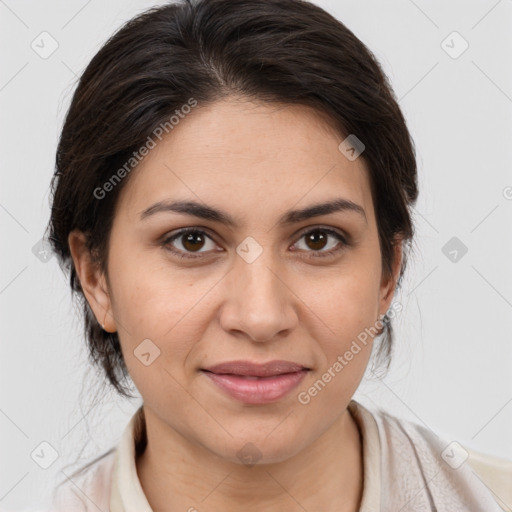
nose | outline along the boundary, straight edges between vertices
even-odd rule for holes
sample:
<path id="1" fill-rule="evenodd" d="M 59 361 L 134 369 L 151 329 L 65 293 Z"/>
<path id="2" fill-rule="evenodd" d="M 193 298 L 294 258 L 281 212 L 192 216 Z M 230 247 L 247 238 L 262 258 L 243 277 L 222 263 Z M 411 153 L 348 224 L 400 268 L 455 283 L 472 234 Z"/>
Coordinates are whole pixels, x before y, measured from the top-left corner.
<path id="1" fill-rule="evenodd" d="M 235 263 L 224 283 L 225 300 L 220 315 L 221 325 L 226 332 L 241 334 L 242 333 L 253 341 L 258 342 L 270 341 L 290 333 L 296 326 L 298 321 L 297 308 L 298 300 L 288 284 L 282 269 L 272 261 L 270 251 L 265 251 L 254 261 L 249 263 L 240 258 Z"/>

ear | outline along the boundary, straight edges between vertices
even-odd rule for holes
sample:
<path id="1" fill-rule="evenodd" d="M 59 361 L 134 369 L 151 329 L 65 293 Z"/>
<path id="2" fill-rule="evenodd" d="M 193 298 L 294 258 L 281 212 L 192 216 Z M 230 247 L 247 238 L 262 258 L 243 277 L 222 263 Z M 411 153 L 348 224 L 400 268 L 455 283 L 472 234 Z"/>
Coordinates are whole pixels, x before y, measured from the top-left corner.
<path id="1" fill-rule="evenodd" d="M 101 272 L 98 264 L 92 256 L 86 245 L 86 235 L 82 232 L 78 230 L 73 230 L 68 237 L 68 242 L 75 269 L 85 296 L 99 324 L 102 325 L 104 330 L 108 332 L 116 332 L 116 327 L 112 311 L 111 300 L 107 288 L 105 276 Z"/>
<path id="2" fill-rule="evenodd" d="M 403 254 L 403 237 L 397 235 L 394 240 L 393 245 L 393 251 L 392 274 L 391 276 L 383 276 L 380 291 L 380 298 L 379 311 L 380 315 L 384 315 L 389 309 L 396 287 L 401 267 Z"/>

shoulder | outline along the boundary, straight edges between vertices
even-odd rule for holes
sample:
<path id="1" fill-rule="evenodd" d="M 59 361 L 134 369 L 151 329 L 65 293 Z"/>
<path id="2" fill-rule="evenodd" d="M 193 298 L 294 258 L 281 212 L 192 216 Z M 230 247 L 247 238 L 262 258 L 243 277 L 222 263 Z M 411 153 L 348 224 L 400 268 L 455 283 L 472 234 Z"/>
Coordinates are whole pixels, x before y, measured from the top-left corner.
<path id="1" fill-rule="evenodd" d="M 401 492 L 404 499 L 414 499 L 456 506 L 466 506 L 468 510 L 503 510 L 512 512 L 512 461 L 492 456 L 464 447 L 461 443 L 440 436 L 425 425 L 398 417 L 377 407 L 364 407 L 366 419 L 370 417 L 376 422 L 380 444 L 383 493 L 395 494 L 388 500 L 393 501 Z M 417 506 L 416 510 L 422 510 L 421 506 Z M 415 488 L 420 491 L 415 495 Z"/>
<path id="2" fill-rule="evenodd" d="M 512 512 L 512 461 L 474 450 L 467 447 L 463 448 L 467 451 L 468 455 L 467 461 L 477 475 L 494 494 L 498 502 L 503 509 L 508 512 Z"/>
<path id="3" fill-rule="evenodd" d="M 47 512 L 67 512 L 71 510 L 82 510 L 86 511 L 109 510 L 110 504 L 111 484 L 116 452 L 114 447 L 73 473 L 65 476 L 53 491 L 51 506 Z"/>

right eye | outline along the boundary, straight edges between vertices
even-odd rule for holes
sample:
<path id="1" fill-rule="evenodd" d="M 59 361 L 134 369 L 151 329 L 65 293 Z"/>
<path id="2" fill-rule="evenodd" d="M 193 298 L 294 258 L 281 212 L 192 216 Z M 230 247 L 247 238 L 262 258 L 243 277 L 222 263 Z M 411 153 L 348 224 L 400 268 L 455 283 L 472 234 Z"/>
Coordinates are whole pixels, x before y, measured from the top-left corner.
<path id="1" fill-rule="evenodd" d="M 215 244 L 210 236 L 203 231 L 195 228 L 185 228 L 169 236 L 163 240 L 162 245 L 168 249 L 171 252 L 182 258 L 198 258 L 203 256 L 199 255 L 209 250 L 202 251 L 198 250 L 203 248 L 208 239 L 215 247 Z M 177 240 L 181 246 L 177 248 L 173 244 Z M 193 253 L 200 253 L 197 255 Z"/>

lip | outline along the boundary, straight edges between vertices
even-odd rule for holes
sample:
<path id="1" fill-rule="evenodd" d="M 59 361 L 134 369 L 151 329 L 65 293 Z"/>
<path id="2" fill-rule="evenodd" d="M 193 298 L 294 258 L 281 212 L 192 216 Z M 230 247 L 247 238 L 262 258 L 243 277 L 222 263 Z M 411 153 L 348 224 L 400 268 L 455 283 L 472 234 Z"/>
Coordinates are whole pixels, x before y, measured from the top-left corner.
<path id="1" fill-rule="evenodd" d="M 249 361 L 232 361 L 219 364 L 200 370 L 206 376 L 224 392 L 238 400 L 250 404 L 263 404 L 277 401 L 286 395 L 301 382 L 310 369 L 300 364 L 282 360 L 275 360 L 263 364 L 253 363 Z"/>
<path id="2" fill-rule="evenodd" d="M 237 360 L 235 361 L 225 362 L 209 367 L 202 369 L 217 374 L 228 374 L 261 377 L 277 376 L 286 373 L 297 372 L 307 368 L 299 363 L 283 360 L 274 360 L 264 363 L 254 363 L 250 361 L 242 360 Z"/>

